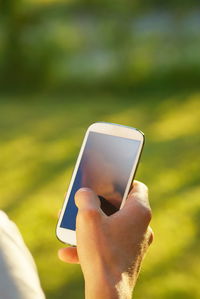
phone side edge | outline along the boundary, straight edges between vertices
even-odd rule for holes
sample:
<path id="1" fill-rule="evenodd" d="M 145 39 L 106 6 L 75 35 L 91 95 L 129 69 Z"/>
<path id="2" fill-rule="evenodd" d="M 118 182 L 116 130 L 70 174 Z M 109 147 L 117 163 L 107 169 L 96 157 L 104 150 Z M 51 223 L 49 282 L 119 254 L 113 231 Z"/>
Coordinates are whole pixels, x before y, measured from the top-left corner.
<path id="1" fill-rule="evenodd" d="M 62 221 L 65 210 L 68 202 L 70 193 L 72 189 L 78 168 L 80 164 L 81 159 L 85 146 L 88 136 L 90 130 L 90 126 L 89 126 L 84 135 L 80 149 L 77 157 L 73 171 L 68 185 L 67 192 L 65 196 L 63 201 L 61 210 L 57 223 L 56 227 L 55 232 L 57 239 L 63 243 L 72 245 L 76 245 L 76 238 L 72 237 L 72 238 L 74 241 L 75 242 L 71 242 L 67 240 L 63 240 L 60 233 L 62 230 L 63 229 L 67 231 L 71 234 L 76 234 L 76 231 L 74 230 L 70 230 L 66 228 L 66 229 L 61 227 L 60 225 Z"/>
<path id="2" fill-rule="evenodd" d="M 133 174 L 131 176 L 131 180 L 127 183 L 127 187 L 124 193 L 123 199 L 121 204 L 120 209 L 124 206 L 128 195 L 130 191 L 137 172 L 138 168 L 141 158 L 143 152 L 144 146 L 146 139 L 144 133 L 138 129 L 134 129 L 137 130 L 142 136 L 142 142 L 139 154 L 137 158 L 137 163 L 134 170 Z M 129 184 L 129 188 L 128 186 Z"/>

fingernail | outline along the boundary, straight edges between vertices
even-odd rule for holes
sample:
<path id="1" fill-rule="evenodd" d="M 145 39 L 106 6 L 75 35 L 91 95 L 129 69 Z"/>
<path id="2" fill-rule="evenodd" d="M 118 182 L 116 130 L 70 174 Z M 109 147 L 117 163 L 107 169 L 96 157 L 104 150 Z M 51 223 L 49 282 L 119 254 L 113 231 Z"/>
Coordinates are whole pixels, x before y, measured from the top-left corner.
<path id="1" fill-rule="evenodd" d="M 86 187 L 83 187 L 78 190 L 79 191 L 83 192 L 82 191 L 84 192 L 87 191 L 92 191 L 90 189 Z"/>

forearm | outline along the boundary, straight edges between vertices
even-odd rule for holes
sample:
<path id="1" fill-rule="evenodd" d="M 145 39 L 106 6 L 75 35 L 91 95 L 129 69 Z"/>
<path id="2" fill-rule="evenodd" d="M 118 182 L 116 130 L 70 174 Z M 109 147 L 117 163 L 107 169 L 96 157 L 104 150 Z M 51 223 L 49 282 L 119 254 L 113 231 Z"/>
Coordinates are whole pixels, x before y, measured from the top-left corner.
<path id="1" fill-rule="evenodd" d="M 114 282 L 109 279 L 109 277 L 105 277 L 101 280 L 95 279 L 95 273 L 94 276 L 93 281 L 89 280 L 85 281 L 85 299 L 103 299 L 101 298 L 108 299 L 130 299 L 132 298 L 132 294 L 133 286 L 131 282 L 132 282 L 132 278 L 130 278 L 128 274 L 123 274 L 120 280 Z"/>

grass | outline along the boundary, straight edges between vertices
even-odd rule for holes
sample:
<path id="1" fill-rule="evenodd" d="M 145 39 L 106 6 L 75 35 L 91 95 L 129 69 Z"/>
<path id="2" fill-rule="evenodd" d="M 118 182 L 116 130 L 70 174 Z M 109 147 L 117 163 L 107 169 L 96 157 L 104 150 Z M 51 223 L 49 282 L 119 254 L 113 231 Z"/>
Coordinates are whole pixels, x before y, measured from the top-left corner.
<path id="1" fill-rule="evenodd" d="M 200 274 L 200 263 L 199 259 L 200 243 L 199 227 L 200 223 L 200 191 L 199 182 L 200 178 L 199 163 L 200 128 L 199 124 L 200 114 L 200 93 L 196 91 L 180 92 L 161 92 L 157 93 L 153 92 L 148 93 L 116 96 L 107 94 L 62 97 L 50 96 L 13 97 L 1 96 L 0 101 L 0 133 L 1 137 L 0 156 L 0 205 L 18 225 L 36 261 L 43 287 L 48 299 L 73 298 L 83 298 L 83 280 L 79 265 L 67 265 L 60 262 L 57 258 L 57 250 L 61 245 L 55 236 L 55 227 L 57 219 L 57 214 L 62 204 L 63 199 L 84 133 L 89 124 L 95 121 L 102 121 L 115 122 L 140 128 L 146 134 L 146 144 L 136 178 L 145 182 L 149 186 L 151 203 L 154 215 L 152 226 L 155 232 L 155 241 L 144 263 L 141 275 L 135 290 L 135 298 L 162 299 L 179 298 L 183 299 L 200 298 L 199 278 Z"/>

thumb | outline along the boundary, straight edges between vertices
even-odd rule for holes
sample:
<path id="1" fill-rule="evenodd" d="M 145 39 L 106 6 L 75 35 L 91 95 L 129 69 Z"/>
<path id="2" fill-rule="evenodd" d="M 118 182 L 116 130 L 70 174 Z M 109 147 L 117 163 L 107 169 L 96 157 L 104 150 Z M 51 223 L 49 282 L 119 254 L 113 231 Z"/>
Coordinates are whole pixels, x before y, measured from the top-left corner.
<path id="1" fill-rule="evenodd" d="M 100 201 L 98 197 L 91 189 L 87 188 L 81 188 L 76 192 L 75 197 L 75 201 L 76 205 L 78 208 L 78 212 L 76 220 L 77 245 L 80 240 L 81 239 L 90 232 L 90 234 L 94 235 L 94 230 L 93 232 L 94 227 L 99 227 L 100 221 L 101 223 L 103 213 L 100 207 Z"/>
<path id="2" fill-rule="evenodd" d="M 98 210 L 100 213 L 100 201 L 98 197 L 91 189 L 85 187 L 78 190 L 75 195 L 75 203 L 79 210 L 79 211 L 84 210 Z"/>

